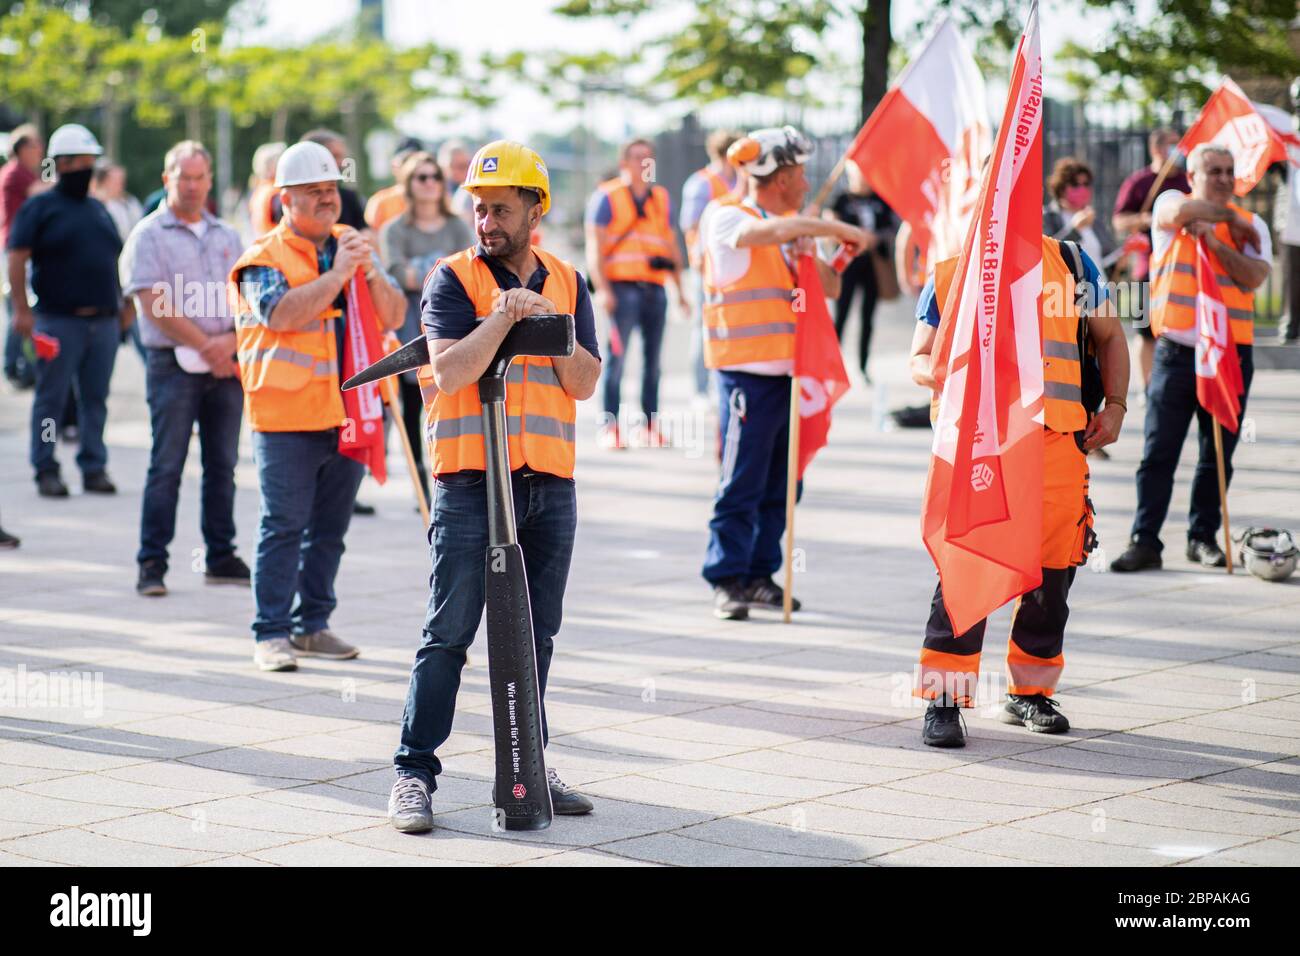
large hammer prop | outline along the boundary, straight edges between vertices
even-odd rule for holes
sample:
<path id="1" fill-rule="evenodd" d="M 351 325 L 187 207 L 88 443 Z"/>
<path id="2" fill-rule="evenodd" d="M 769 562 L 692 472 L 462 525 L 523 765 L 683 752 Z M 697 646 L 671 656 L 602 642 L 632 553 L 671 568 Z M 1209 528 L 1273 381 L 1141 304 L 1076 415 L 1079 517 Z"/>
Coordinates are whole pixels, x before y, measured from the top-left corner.
<path id="1" fill-rule="evenodd" d="M 494 795 L 498 824 L 507 831 L 539 830 L 550 826 L 553 816 L 543 752 L 541 705 L 530 603 L 523 556 L 517 538 L 510 473 L 505 403 L 507 371 L 518 356 L 568 357 L 575 349 L 574 317 L 566 313 L 529 316 L 513 325 L 478 383 L 485 449 L 485 473 L 488 508 L 488 546 L 485 556 L 485 601 L 496 763 Z M 429 364 L 426 339 L 420 337 L 344 382 L 344 390 Z"/>

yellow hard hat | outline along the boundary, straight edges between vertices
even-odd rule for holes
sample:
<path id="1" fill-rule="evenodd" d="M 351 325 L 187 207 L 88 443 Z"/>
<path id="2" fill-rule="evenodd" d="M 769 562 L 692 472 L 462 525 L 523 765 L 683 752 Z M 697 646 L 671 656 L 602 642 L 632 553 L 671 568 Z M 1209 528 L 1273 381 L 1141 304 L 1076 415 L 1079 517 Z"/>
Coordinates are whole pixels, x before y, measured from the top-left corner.
<path id="1" fill-rule="evenodd" d="M 550 206 L 550 192 L 548 171 L 539 154 L 532 149 L 520 143 L 507 140 L 498 140 L 481 147 L 471 161 L 467 177 L 462 187 L 472 193 L 478 188 L 510 186 L 534 190 L 540 194 L 543 214 L 548 213 Z"/>

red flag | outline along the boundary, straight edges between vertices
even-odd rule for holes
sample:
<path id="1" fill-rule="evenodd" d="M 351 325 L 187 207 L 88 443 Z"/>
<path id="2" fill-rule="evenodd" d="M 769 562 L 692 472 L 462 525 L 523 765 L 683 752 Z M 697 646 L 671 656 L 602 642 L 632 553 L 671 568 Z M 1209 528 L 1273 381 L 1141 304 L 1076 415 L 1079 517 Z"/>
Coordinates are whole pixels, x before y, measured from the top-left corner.
<path id="1" fill-rule="evenodd" d="M 1254 104 L 1230 78 L 1225 78 L 1209 98 L 1195 121 L 1182 138 L 1178 148 L 1185 157 L 1199 144 L 1209 142 L 1228 147 L 1234 158 L 1236 183 L 1234 191 L 1237 196 L 1245 196 L 1264 175 L 1270 164 L 1287 160 L 1287 144 Z"/>
<path id="2" fill-rule="evenodd" d="M 798 263 L 797 288 L 802 295 L 804 308 L 796 325 L 794 369 L 800 388 L 799 458 L 798 476 L 801 480 L 806 468 L 818 450 L 827 444 L 833 406 L 849 388 L 849 380 L 814 258 L 810 256 L 801 256 Z"/>
<path id="3" fill-rule="evenodd" d="M 848 158 L 856 164 L 873 188 L 912 228 L 912 241 L 926 253 L 930 264 L 957 254 L 979 191 L 979 171 L 991 144 L 983 78 L 951 19 L 944 18 L 868 119 L 848 150 Z"/>
<path id="4" fill-rule="evenodd" d="M 922 518 L 923 539 L 939 571 L 945 605 L 956 634 L 962 634 L 995 609 L 1041 583 L 1041 541 L 1043 482 L 1043 385 L 1040 304 L 1042 289 L 1042 141 L 1043 81 L 1036 3 L 1032 8 L 1014 62 L 1008 98 L 989 169 L 953 279 L 933 362 L 942 390 Z"/>
<path id="5" fill-rule="evenodd" d="M 363 463 L 381 485 L 386 479 L 385 444 L 383 422 L 383 404 L 379 383 L 370 383 L 343 393 L 346 421 L 340 432 L 339 453 Z M 342 380 L 346 380 L 383 356 L 383 350 L 377 316 L 363 275 L 359 270 L 347 284 L 346 322 L 342 360 Z"/>
<path id="6" fill-rule="evenodd" d="M 1240 400 L 1244 387 L 1239 359 L 1226 306 L 1219 291 L 1215 272 L 1210 259 L 1212 255 L 1203 238 L 1198 241 L 1197 281 L 1199 286 L 1196 301 L 1198 332 L 1196 348 L 1197 397 L 1200 404 L 1224 427 L 1235 433 L 1239 428 Z"/>

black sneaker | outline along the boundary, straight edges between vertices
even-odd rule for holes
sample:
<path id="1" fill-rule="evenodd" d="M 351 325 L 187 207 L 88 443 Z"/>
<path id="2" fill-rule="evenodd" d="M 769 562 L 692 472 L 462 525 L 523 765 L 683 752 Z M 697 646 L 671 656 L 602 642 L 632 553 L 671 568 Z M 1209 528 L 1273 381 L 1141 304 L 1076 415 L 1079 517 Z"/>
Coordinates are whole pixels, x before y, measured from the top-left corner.
<path id="1" fill-rule="evenodd" d="M 749 582 L 747 593 L 747 600 L 750 605 L 779 610 L 783 610 L 784 593 L 783 588 L 776 584 L 770 577 L 766 579 L 755 579 Z M 801 602 L 796 598 L 792 598 L 792 611 L 797 611 L 801 609 Z"/>
<path id="2" fill-rule="evenodd" d="M 374 506 L 358 501 L 354 501 L 353 508 L 353 514 L 361 516 L 372 516 L 376 514 L 376 510 Z"/>
<path id="3" fill-rule="evenodd" d="M 16 549 L 21 544 L 20 539 L 0 528 L 0 550 L 9 550 Z"/>
<path id="4" fill-rule="evenodd" d="M 1067 718 L 1056 710 L 1057 702 L 1044 695 L 1016 695 L 1008 694 L 1008 699 L 1000 718 L 1006 724 L 1022 724 L 1033 732 L 1046 733 L 1062 733 L 1069 730 L 1070 726 Z"/>
<path id="5" fill-rule="evenodd" d="M 249 586 L 251 582 L 251 574 L 250 570 L 244 561 L 236 555 L 232 554 L 208 562 L 205 571 L 205 581 L 209 584 L 229 584 Z"/>
<path id="6" fill-rule="evenodd" d="M 116 487 L 107 476 L 106 472 L 101 471 L 83 475 L 83 490 L 87 493 L 114 495 L 118 492 Z"/>
<path id="7" fill-rule="evenodd" d="M 592 801 L 571 788 L 560 779 L 554 768 L 547 768 L 547 780 L 554 813 L 558 815 L 584 815 L 593 811 L 594 807 Z"/>
<path id="8" fill-rule="evenodd" d="M 167 595 L 167 590 L 164 583 L 164 577 L 167 571 L 167 564 L 160 560 L 148 560 L 140 563 L 136 589 L 137 593 L 142 596 L 157 597 Z"/>
<path id="9" fill-rule="evenodd" d="M 39 496 L 45 497 L 68 497 L 69 491 L 66 485 L 62 481 L 58 473 L 54 472 L 45 472 L 37 476 L 36 481 Z"/>
<path id="10" fill-rule="evenodd" d="M 960 713 L 961 708 L 951 703 L 949 698 L 945 696 L 931 702 L 924 716 L 922 735 L 923 743 L 930 746 L 945 748 L 960 748 L 965 746 L 963 719 Z"/>
<path id="11" fill-rule="evenodd" d="M 1189 540 L 1186 547 L 1186 556 L 1188 560 L 1206 567 L 1226 567 L 1226 556 L 1217 543 L 1211 541 Z"/>
<path id="12" fill-rule="evenodd" d="M 1162 567 L 1162 559 L 1160 551 L 1152 547 L 1133 541 L 1120 557 L 1111 562 L 1110 569 L 1116 572 L 1134 572 L 1146 569 L 1158 569 Z"/>
<path id="13" fill-rule="evenodd" d="M 740 579 L 736 578 L 719 582 L 714 585 L 714 613 L 716 617 L 726 620 L 746 620 L 748 616 L 748 589 L 744 587 Z"/>

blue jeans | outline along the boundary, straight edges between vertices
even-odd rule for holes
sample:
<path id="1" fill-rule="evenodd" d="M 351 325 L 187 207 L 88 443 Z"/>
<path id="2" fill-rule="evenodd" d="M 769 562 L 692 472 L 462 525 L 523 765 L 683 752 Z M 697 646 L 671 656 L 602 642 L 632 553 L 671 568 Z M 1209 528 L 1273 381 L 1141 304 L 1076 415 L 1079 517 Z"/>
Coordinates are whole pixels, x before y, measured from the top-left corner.
<path id="1" fill-rule="evenodd" d="M 482 471 L 463 471 L 437 477 L 431 518 L 430 541 L 432 561 L 431 590 L 421 643 L 413 665 L 395 762 L 397 770 L 420 777 L 433 788 L 442 766 L 435 753 L 451 733 L 457 692 L 467 650 L 475 638 L 485 607 L 485 560 L 488 544 L 486 482 Z M 571 479 L 516 470 L 511 477 L 519 543 L 524 557 L 532 619 L 542 713 L 543 742 L 548 739 L 544 694 L 556 635 L 560 628 L 577 518 L 575 485 Z"/>
<path id="2" fill-rule="evenodd" d="M 261 496 L 258 542 L 252 577 L 256 614 L 252 629 L 256 641 L 316 632 L 328 627 L 329 617 L 337 604 L 333 585 L 344 550 L 344 538 L 349 525 L 356 494 L 366 468 L 361 463 L 338 453 L 338 429 L 310 432 L 252 432 Z"/>
<path id="3" fill-rule="evenodd" d="M 733 578 L 748 580 L 770 578 L 782 565 L 781 539 L 785 529 L 791 376 L 769 376 L 721 370 L 717 372 L 720 395 L 720 429 L 723 439 L 721 476 L 709 525 L 710 538 L 702 574 L 711 585 Z M 797 496 L 803 490 L 800 481 Z"/>
<path id="4" fill-rule="evenodd" d="M 648 424 L 657 413 L 660 371 L 660 355 L 666 320 L 666 292 L 662 285 L 646 282 L 613 282 L 612 287 L 616 300 L 615 313 L 612 317 L 622 348 L 616 353 L 612 343 L 608 347 L 603 369 L 604 379 L 603 386 L 604 410 L 611 421 L 616 421 L 619 413 L 621 387 L 625 356 L 633 331 L 639 329 L 642 337 L 643 363 L 641 405 Z"/>
<path id="5" fill-rule="evenodd" d="M 200 521 L 208 563 L 234 553 L 236 532 L 233 515 L 236 464 L 243 409 L 243 392 L 238 377 L 219 379 L 210 374 L 190 374 L 179 367 L 171 348 L 149 348 L 146 352 L 146 387 L 153 437 L 150 460 L 142 501 L 140 547 L 136 561 L 168 561 L 168 546 L 174 537 L 176 511 L 182 474 L 196 422 L 198 426 L 202 468 Z"/>
<path id="6" fill-rule="evenodd" d="M 89 318 L 35 313 L 35 331 L 58 338 L 60 346 L 59 356 L 52 360 L 37 359 L 36 384 L 31 413 L 31 439 L 30 462 L 38 477 L 47 472 L 58 474 L 61 469 L 55 455 L 55 440 L 62 426 L 70 388 L 75 387 L 81 446 L 75 459 L 84 476 L 106 471 L 107 449 L 102 438 L 107 416 L 107 397 L 120 339 L 120 323 L 116 316 Z"/>
<path id="7" fill-rule="evenodd" d="M 1132 532 L 1133 541 L 1162 551 L 1163 545 L 1158 537 L 1170 505 L 1176 468 L 1193 416 L 1198 421 L 1199 453 L 1191 489 L 1188 541 L 1214 542 L 1221 524 L 1213 419 L 1197 402 L 1194 349 L 1161 337 L 1157 340 L 1147 402 L 1143 459 L 1136 474 L 1137 506 Z M 1244 388 L 1241 403 L 1243 417 L 1253 373 L 1253 355 L 1251 346 L 1241 344 L 1238 348 Z M 1222 432 L 1226 480 L 1230 483 L 1233 472 L 1231 458 L 1239 436 L 1225 428 Z"/>

